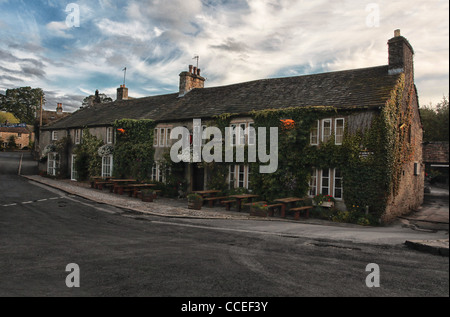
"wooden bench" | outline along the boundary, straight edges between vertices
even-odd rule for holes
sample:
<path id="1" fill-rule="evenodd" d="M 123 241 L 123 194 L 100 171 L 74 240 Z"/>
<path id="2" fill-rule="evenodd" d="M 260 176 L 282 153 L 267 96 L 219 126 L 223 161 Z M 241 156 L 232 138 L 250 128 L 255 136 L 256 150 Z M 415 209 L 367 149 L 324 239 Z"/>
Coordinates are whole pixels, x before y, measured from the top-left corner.
<path id="1" fill-rule="evenodd" d="M 224 204 L 226 206 L 226 210 L 229 211 L 231 207 L 231 204 L 236 203 L 236 200 L 227 200 L 225 201 L 221 201 L 221 204 Z"/>
<path id="2" fill-rule="evenodd" d="M 299 220 L 300 218 L 300 212 L 305 211 L 306 211 L 306 218 L 309 218 L 309 210 L 313 208 L 313 206 L 304 206 L 300 207 L 292 208 L 288 211 L 292 211 L 295 212 L 295 216 L 294 218 L 295 220 Z"/>
<path id="3" fill-rule="evenodd" d="M 95 182 L 94 187 L 95 188 L 101 190 L 103 189 L 103 185 L 107 184 L 109 182 Z"/>
<path id="4" fill-rule="evenodd" d="M 274 209 L 276 208 L 280 208 L 284 205 L 282 204 L 271 204 L 273 205 L 268 205 L 267 207 L 269 211 L 268 215 L 270 216 L 268 217 L 273 217 L 274 213 Z"/>
<path id="5" fill-rule="evenodd" d="M 263 201 L 259 201 L 257 202 L 247 203 L 243 205 L 245 206 L 251 206 L 255 204 L 265 204 L 268 202 Z"/>
<path id="6" fill-rule="evenodd" d="M 203 201 L 207 201 L 208 202 L 208 206 L 209 208 L 213 208 L 214 206 L 215 201 L 225 199 L 229 198 L 227 197 L 229 196 L 224 196 L 222 197 L 208 197 L 203 199 Z"/>

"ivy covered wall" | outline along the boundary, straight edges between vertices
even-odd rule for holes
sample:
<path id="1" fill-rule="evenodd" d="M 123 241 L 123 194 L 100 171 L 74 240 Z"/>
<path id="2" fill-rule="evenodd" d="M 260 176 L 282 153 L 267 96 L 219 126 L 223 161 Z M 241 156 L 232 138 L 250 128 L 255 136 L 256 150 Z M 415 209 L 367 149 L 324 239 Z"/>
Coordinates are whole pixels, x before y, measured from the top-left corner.
<path id="1" fill-rule="evenodd" d="M 116 134 L 116 141 L 114 151 L 114 161 L 113 176 L 119 178 L 134 178 L 138 180 L 144 180 L 149 178 L 151 174 L 154 161 L 153 135 L 156 124 L 153 120 L 139 120 L 123 119 L 115 121 L 114 126 L 114 130 Z"/>
<path id="2" fill-rule="evenodd" d="M 251 189 L 264 200 L 271 201 L 277 198 L 291 196 L 305 196 L 308 192 L 312 169 L 337 168 L 342 171 L 344 200 L 348 210 L 359 207 L 363 211 L 368 206 L 371 214 L 384 218 L 389 206 L 398 195 L 402 182 L 405 183 L 405 164 L 411 166 L 413 160 L 420 160 L 415 154 L 421 143 L 414 139 L 414 135 L 421 135 L 420 128 L 413 120 L 415 111 L 414 92 L 410 87 L 405 87 L 405 78 L 403 75 L 399 80 L 384 108 L 372 110 L 356 108 L 343 110 L 331 107 L 303 107 L 257 111 L 251 113 L 255 123 L 255 130 L 259 127 L 279 127 L 278 170 L 272 174 L 258 174 L 260 163 L 249 163 L 251 171 Z M 310 146 L 310 131 L 318 119 L 346 117 L 345 134 L 342 145 L 335 145 L 333 134 L 329 141 L 316 146 Z M 213 163 L 208 166 L 212 185 L 220 189 L 226 186 L 228 166 L 226 163 Z M 220 127 L 223 131 L 225 127 L 230 125 L 233 114 L 223 114 L 210 124 Z M 418 184 L 414 190 L 419 192 L 412 191 L 406 199 L 413 195 L 421 195 Z M 291 120 L 295 123 L 287 128 L 281 120 Z M 419 177 L 415 182 L 421 184 Z M 407 208 L 400 211 L 405 212 Z"/>

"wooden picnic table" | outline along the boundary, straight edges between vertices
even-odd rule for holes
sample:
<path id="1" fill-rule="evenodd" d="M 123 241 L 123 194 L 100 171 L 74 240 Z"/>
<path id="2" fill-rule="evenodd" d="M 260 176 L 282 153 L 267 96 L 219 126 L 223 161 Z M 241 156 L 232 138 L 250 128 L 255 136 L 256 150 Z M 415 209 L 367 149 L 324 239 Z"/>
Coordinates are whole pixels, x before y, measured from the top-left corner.
<path id="1" fill-rule="evenodd" d="M 123 194 L 124 185 L 128 183 L 134 183 L 138 181 L 135 179 L 111 179 L 110 182 L 112 182 L 113 185 L 111 190 L 113 191 L 111 192 L 117 193 L 121 195 Z"/>
<path id="2" fill-rule="evenodd" d="M 259 197 L 257 196 L 259 195 L 247 194 L 240 194 L 236 195 L 230 195 L 229 198 L 233 198 L 236 199 L 236 208 L 239 213 L 241 210 L 241 201 L 244 199 L 249 199 L 251 204 L 253 198 Z"/>
<path id="3" fill-rule="evenodd" d="M 278 202 L 282 204 L 281 211 L 281 217 L 285 219 L 285 215 L 287 207 L 291 204 L 299 201 L 303 201 L 307 198 L 290 197 L 286 197 L 288 198 L 283 198 L 275 200 L 275 202 Z"/>

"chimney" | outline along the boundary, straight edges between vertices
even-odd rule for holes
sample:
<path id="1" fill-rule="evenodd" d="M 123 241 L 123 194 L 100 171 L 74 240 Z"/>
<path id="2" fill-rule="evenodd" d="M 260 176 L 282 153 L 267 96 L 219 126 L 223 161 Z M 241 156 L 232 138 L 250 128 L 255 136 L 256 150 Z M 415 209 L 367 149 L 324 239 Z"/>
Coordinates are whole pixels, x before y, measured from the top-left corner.
<path id="1" fill-rule="evenodd" d="M 179 97 L 183 97 L 185 95 L 190 91 L 193 89 L 198 88 L 204 88 L 205 77 L 200 76 L 200 69 L 197 68 L 192 65 L 189 65 L 189 71 L 187 71 L 180 73 L 179 96 Z"/>
<path id="2" fill-rule="evenodd" d="M 56 110 L 58 115 L 62 114 L 63 112 L 63 110 L 62 103 L 57 103 L 57 108 Z"/>
<path id="3" fill-rule="evenodd" d="M 389 74 L 392 75 L 404 72 L 406 74 L 410 74 L 414 77 L 414 72 L 413 59 L 414 51 L 407 39 L 402 36 L 399 29 L 394 31 L 394 37 L 388 41 L 389 51 Z"/>
<path id="4" fill-rule="evenodd" d="M 120 85 L 120 88 L 117 89 L 117 100 L 128 100 L 128 89 L 125 85 Z"/>

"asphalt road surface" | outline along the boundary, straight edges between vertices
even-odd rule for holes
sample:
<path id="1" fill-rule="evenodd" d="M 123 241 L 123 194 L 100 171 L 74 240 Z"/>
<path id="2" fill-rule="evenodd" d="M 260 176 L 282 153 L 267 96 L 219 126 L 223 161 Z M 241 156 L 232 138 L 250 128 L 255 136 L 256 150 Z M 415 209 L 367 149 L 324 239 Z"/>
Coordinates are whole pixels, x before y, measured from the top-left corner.
<path id="1" fill-rule="evenodd" d="M 223 229 L 224 222 L 203 222 L 199 220 L 184 220 L 146 216 L 70 196 L 60 191 L 35 184 L 9 171 L 15 164 L 4 165 L 5 157 L 0 155 L 0 296 L 140 296 L 163 297 L 173 296 L 188 297 L 261 297 L 362 296 L 449 296 L 449 257 L 436 256 L 411 250 L 401 245 L 375 245 L 274 235 L 263 233 Z M 380 271 L 379 287 L 368 288 L 366 278 L 370 273 L 365 266 L 376 262 Z M 65 280 L 78 281 L 70 274 L 79 272 L 79 287 L 68 287 Z M 67 264 L 77 264 L 79 271 L 66 270 Z M 227 222 L 231 229 L 233 222 Z"/>

